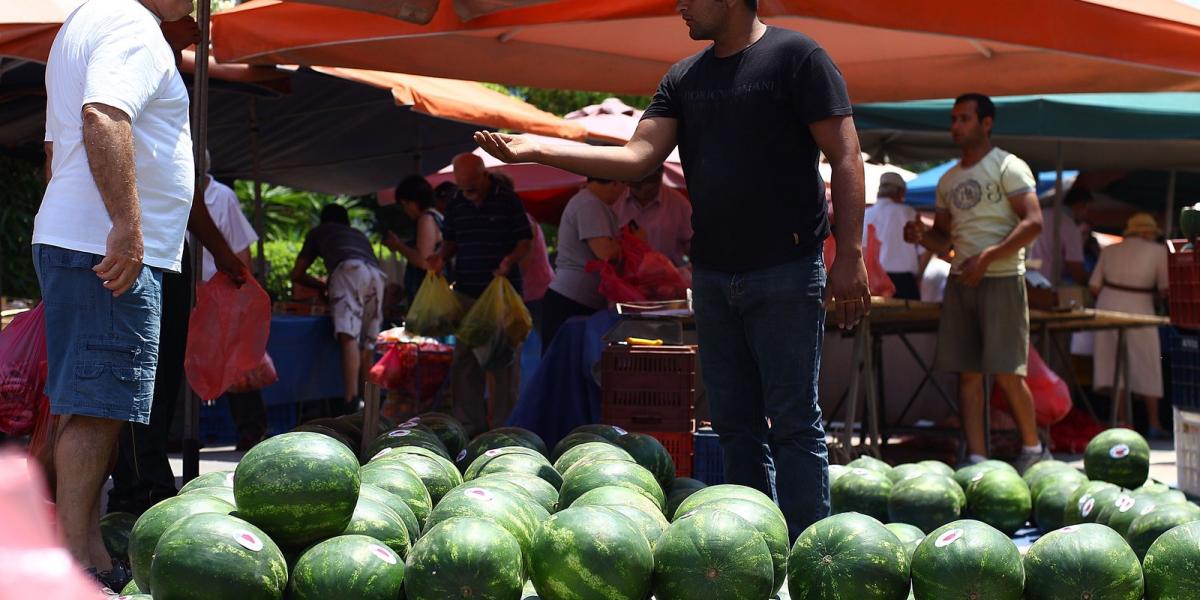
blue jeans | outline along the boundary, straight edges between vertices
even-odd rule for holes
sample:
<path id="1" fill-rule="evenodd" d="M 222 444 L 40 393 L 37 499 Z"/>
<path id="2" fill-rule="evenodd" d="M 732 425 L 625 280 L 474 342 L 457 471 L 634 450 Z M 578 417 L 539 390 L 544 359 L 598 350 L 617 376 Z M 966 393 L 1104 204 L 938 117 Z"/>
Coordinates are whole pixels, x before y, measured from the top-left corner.
<path id="1" fill-rule="evenodd" d="M 726 482 L 748 486 L 764 492 L 778 503 L 787 519 L 790 537 L 794 540 L 807 526 L 829 515 L 828 457 L 818 398 L 818 383 L 825 314 L 823 299 L 826 275 L 820 250 L 805 259 L 759 271 L 731 274 L 695 269 L 693 281 L 693 296 L 704 382 L 707 389 L 714 431 L 718 434 L 723 452 Z"/>

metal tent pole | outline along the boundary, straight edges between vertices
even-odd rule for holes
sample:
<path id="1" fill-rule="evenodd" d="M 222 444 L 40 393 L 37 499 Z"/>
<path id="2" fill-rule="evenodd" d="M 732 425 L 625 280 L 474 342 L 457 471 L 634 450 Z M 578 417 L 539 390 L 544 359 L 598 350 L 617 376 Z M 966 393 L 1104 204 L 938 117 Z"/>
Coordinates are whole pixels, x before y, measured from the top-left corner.
<path id="1" fill-rule="evenodd" d="M 1062 271 L 1063 263 L 1061 255 L 1062 241 L 1060 235 L 1060 223 L 1064 197 L 1064 183 L 1063 179 L 1064 165 L 1062 142 L 1058 141 L 1056 145 L 1057 150 L 1056 173 L 1056 188 L 1053 213 L 1050 225 L 1053 229 L 1052 275 L 1051 280 L 1056 288 L 1062 284 Z"/>
<path id="2" fill-rule="evenodd" d="M 1166 208 L 1164 232 L 1168 239 L 1173 238 L 1173 234 L 1175 221 L 1175 206 L 1177 182 L 1177 171 L 1172 169 L 1169 173 L 1166 201 Z"/>
<path id="3" fill-rule="evenodd" d="M 251 138 L 253 161 L 254 223 L 258 239 L 256 244 L 257 254 L 255 261 L 255 269 L 265 286 L 267 278 L 266 260 L 264 251 L 265 229 L 265 216 L 262 197 L 261 170 L 261 157 L 259 143 L 259 122 L 257 114 L 257 98 L 252 96 L 250 100 Z"/>

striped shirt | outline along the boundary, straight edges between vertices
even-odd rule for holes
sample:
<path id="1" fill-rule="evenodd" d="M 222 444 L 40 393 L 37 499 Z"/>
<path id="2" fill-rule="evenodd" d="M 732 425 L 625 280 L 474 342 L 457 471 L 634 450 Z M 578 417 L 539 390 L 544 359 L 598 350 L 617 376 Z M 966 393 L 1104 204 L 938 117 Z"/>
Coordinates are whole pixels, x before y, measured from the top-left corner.
<path id="1" fill-rule="evenodd" d="M 445 214 L 444 238 L 456 244 L 455 261 L 456 291 L 473 298 L 478 298 L 493 279 L 493 274 L 505 256 L 511 253 L 519 242 L 532 239 L 533 234 L 523 206 L 515 192 L 493 180 L 492 188 L 481 205 L 477 206 L 460 193 L 452 199 Z M 522 289 L 521 273 L 518 265 L 514 265 L 507 276 L 519 294 Z"/>

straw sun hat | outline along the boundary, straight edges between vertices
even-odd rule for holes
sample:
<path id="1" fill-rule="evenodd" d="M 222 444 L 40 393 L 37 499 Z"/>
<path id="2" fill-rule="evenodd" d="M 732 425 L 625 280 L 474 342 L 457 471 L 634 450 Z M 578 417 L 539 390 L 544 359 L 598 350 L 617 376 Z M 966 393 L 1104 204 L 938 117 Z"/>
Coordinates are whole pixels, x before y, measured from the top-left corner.
<path id="1" fill-rule="evenodd" d="M 1135 214 L 1128 219 L 1126 228 L 1123 235 L 1126 237 L 1138 235 L 1142 235 L 1148 233 L 1156 235 L 1162 234 L 1155 219 L 1150 213 L 1141 212 Z"/>

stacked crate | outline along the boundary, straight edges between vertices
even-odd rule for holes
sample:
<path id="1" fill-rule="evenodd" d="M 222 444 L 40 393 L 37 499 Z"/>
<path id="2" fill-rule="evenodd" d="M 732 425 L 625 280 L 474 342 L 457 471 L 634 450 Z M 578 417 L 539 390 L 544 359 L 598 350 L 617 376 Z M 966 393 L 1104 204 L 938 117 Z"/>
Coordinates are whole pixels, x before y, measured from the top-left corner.
<path id="1" fill-rule="evenodd" d="M 662 443 L 675 462 L 677 476 L 688 477 L 692 475 L 693 438 L 695 428 L 694 401 L 696 390 L 696 349 L 691 346 L 640 346 L 612 344 L 603 351 L 601 363 L 601 421 L 630 431 L 652 435 Z"/>
<path id="2" fill-rule="evenodd" d="M 1186 240 L 1168 240 L 1169 310 L 1171 323 L 1178 327 L 1194 329 L 1200 329 L 1200 251 L 1186 246 Z"/>

